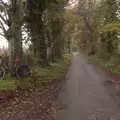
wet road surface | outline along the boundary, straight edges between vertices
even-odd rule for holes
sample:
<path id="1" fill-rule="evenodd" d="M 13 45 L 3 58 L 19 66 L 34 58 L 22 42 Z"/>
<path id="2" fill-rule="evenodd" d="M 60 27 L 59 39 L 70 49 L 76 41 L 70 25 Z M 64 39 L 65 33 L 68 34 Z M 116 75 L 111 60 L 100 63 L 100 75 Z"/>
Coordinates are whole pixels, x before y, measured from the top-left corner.
<path id="1" fill-rule="evenodd" d="M 67 76 L 67 80 L 65 85 L 59 96 L 59 102 L 61 106 L 61 110 L 57 113 L 57 117 L 56 120 L 120 120 L 120 110 L 119 108 L 113 99 L 108 94 L 103 84 L 103 79 L 105 79 L 105 76 L 101 73 L 97 71 L 96 70 L 92 65 L 89 65 L 83 57 L 79 55 L 74 55 L 72 62 L 72 65 Z"/>

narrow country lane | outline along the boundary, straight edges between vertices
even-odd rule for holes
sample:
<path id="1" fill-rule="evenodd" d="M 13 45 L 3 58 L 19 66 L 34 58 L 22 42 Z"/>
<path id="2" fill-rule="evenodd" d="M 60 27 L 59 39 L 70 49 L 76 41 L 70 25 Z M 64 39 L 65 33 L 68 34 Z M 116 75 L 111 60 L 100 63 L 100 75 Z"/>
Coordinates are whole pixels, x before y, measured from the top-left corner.
<path id="1" fill-rule="evenodd" d="M 120 110 L 119 108 L 113 99 L 108 94 L 108 93 L 104 87 L 103 83 L 103 79 L 105 79 L 105 77 L 100 73 L 95 70 L 91 65 L 87 64 L 87 63 L 82 56 L 78 55 L 74 55 L 73 62 L 72 60 L 72 65 L 68 74 L 68 79 L 65 86 L 60 94 L 59 99 L 60 104 L 62 109 L 57 113 L 57 116 L 56 120 L 120 120 Z"/>

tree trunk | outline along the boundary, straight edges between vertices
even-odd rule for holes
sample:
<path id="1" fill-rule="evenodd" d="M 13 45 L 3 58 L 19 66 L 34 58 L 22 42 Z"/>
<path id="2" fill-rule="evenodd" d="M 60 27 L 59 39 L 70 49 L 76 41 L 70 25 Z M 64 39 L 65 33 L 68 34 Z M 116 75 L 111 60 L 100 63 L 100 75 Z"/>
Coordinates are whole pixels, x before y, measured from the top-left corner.
<path id="1" fill-rule="evenodd" d="M 36 16 L 34 20 L 31 25 L 32 40 L 33 44 L 35 59 L 35 64 L 39 65 L 42 66 L 40 65 L 45 66 L 47 63 L 48 65 L 47 58 L 47 49 L 46 42 L 44 36 L 44 28 L 42 23 L 41 18 L 40 16 Z M 40 24 L 35 24 L 38 23 Z"/>
<path id="2" fill-rule="evenodd" d="M 16 28 L 15 34 L 12 30 L 13 34 L 12 38 L 9 40 L 9 65 L 11 69 L 13 66 L 14 66 L 16 57 L 20 58 L 22 63 L 22 44 L 21 33 L 21 29 Z"/>
<path id="3" fill-rule="evenodd" d="M 22 13 L 22 7 L 19 1 L 11 1 L 11 11 L 10 15 L 11 19 L 10 23 L 11 21 L 11 26 L 8 27 L 10 27 L 8 31 L 9 33 L 9 63 L 11 70 L 13 66 L 14 66 L 16 57 L 20 58 L 22 62 L 22 39 L 21 30 L 22 22 L 21 24 L 22 15 L 21 17 Z"/>
<path id="4" fill-rule="evenodd" d="M 58 59 L 62 57 L 61 42 L 60 39 L 57 39 L 55 47 L 55 55 L 57 59 L 58 57 Z"/>

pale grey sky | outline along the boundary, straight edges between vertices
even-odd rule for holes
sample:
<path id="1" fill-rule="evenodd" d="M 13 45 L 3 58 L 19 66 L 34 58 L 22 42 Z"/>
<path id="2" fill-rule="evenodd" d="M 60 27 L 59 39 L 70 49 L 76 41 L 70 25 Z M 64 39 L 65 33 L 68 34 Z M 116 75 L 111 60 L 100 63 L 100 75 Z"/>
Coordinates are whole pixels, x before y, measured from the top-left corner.
<path id="1" fill-rule="evenodd" d="M 68 9 L 72 9 L 78 4 L 79 0 L 69 0 L 69 5 L 65 8 Z"/>
<path id="2" fill-rule="evenodd" d="M 6 2 L 9 0 L 2 0 Z"/>
<path id="3" fill-rule="evenodd" d="M 4 48 L 8 47 L 8 44 L 7 40 L 0 36 L 0 48 L 6 47 Z"/>

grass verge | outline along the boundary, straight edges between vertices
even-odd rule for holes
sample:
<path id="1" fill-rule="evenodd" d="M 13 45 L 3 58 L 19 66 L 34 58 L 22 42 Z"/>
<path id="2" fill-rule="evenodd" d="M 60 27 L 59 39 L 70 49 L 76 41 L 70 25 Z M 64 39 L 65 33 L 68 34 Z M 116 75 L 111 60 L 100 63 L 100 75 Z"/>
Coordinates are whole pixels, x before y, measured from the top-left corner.
<path id="1" fill-rule="evenodd" d="M 98 56 L 90 56 L 88 60 L 90 64 L 91 63 L 92 63 L 100 67 L 105 70 L 114 74 L 116 74 L 120 75 L 120 64 L 114 61 L 112 57 L 112 60 L 108 59 L 99 58 Z M 116 59 L 117 59 L 117 58 L 116 57 Z"/>
<path id="2" fill-rule="evenodd" d="M 63 59 L 59 60 L 58 60 L 54 63 L 52 63 L 48 66 L 44 68 L 38 68 L 40 67 L 34 68 L 33 69 L 33 76 L 29 78 L 25 78 L 19 79 L 16 80 L 12 78 L 9 76 L 6 77 L 6 80 L 0 81 L 0 92 L 3 91 L 5 92 L 10 91 L 22 90 L 23 91 L 32 91 L 36 89 L 42 90 L 46 88 L 47 88 L 48 84 L 54 80 L 58 80 L 67 70 L 71 60 L 71 55 L 67 54 L 65 54 Z"/>

